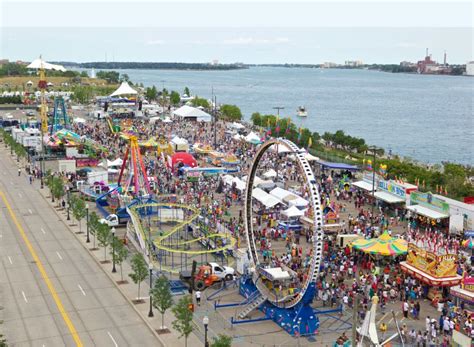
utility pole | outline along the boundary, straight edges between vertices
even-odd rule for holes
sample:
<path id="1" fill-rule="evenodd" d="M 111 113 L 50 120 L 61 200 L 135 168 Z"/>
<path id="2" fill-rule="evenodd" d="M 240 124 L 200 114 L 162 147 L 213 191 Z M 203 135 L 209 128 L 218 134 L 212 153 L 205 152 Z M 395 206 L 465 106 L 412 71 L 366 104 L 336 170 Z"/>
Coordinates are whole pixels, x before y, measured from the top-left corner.
<path id="1" fill-rule="evenodd" d="M 356 291 L 354 298 L 353 305 L 352 325 L 352 346 L 356 346 L 357 336 L 357 319 L 358 309 L 359 299 L 359 295 Z"/>

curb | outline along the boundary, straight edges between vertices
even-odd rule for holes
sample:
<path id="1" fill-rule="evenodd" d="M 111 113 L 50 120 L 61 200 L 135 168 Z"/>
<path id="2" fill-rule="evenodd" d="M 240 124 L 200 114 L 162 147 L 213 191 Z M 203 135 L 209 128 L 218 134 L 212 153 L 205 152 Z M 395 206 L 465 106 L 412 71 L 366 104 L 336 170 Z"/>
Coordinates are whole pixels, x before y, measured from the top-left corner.
<path id="1" fill-rule="evenodd" d="M 53 207 L 54 212 L 57 214 L 61 221 L 79 242 L 81 245 L 94 260 L 96 263 L 113 283 L 116 288 L 118 289 L 121 294 L 132 307 L 146 325 L 157 339 L 162 346 L 165 347 L 166 345 L 150 323 L 140 312 L 133 303 L 123 291 L 122 289 L 108 272 L 94 255 L 82 241 L 79 235 L 75 233 L 69 225 L 64 220 L 62 215 Z M 49 207 L 51 207 L 49 201 L 43 193 L 40 190 L 39 193 L 48 204 Z"/>

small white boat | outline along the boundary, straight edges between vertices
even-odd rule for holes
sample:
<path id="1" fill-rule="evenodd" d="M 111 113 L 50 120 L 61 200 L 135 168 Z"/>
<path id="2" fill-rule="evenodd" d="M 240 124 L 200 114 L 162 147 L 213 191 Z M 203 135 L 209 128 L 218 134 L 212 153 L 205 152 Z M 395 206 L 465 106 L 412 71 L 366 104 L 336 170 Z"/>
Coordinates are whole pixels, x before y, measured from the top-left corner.
<path id="1" fill-rule="evenodd" d="M 304 106 L 300 106 L 299 108 L 298 106 L 297 115 L 299 117 L 307 117 L 307 112 L 305 107 Z"/>

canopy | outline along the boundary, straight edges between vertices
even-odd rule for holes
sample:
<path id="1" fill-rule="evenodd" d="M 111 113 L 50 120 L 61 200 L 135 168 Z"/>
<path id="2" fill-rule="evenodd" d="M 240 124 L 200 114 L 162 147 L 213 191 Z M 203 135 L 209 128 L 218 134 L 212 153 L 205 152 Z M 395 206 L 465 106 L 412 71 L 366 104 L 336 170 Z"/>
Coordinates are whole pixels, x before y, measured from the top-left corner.
<path id="1" fill-rule="evenodd" d="M 121 158 L 117 158 L 117 159 L 113 161 L 108 161 L 107 159 L 107 167 L 116 166 L 121 166 L 123 164 L 123 160 Z"/>
<path id="2" fill-rule="evenodd" d="M 66 69 L 61 65 L 51 64 L 46 62 L 41 58 L 40 58 L 33 60 L 27 67 L 27 68 L 32 69 L 42 69 L 49 70 L 66 71 Z"/>
<path id="3" fill-rule="evenodd" d="M 270 193 L 271 195 L 282 201 L 288 196 L 290 196 L 294 195 L 294 194 L 286 190 L 279 187 L 277 187 L 270 191 Z"/>
<path id="4" fill-rule="evenodd" d="M 198 121 L 203 121 L 210 122 L 211 120 L 211 115 L 197 108 L 196 108 L 189 106 L 185 105 L 173 111 L 173 115 L 185 119 L 194 119 Z"/>
<path id="5" fill-rule="evenodd" d="M 73 121 L 75 123 L 86 123 L 86 120 L 82 118 L 78 117 L 76 118 L 74 118 Z"/>
<path id="6" fill-rule="evenodd" d="M 149 139 L 149 140 L 142 142 L 139 143 L 139 146 L 151 148 L 152 147 L 158 147 L 158 143 L 152 138 Z"/>
<path id="7" fill-rule="evenodd" d="M 172 138 L 171 143 L 177 145 L 187 145 L 188 143 L 188 141 L 186 139 L 178 137 L 179 136 L 176 136 Z"/>
<path id="8" fill-rule="evenodd" d="M 279 200 L 273 196 L 272 196 L 261 189 L 259 188 L 254 188 L 252 192 L 252 197 L 253 197 L 260 202 L 266 207 L 269 208 L 274 206 L 281 202 Z"/>
<path id="9" fill-rule="evenodd" d="M 378 191 L 374 193 L 374 196 L 378 199 L 382 200 L 388 203 L 399 203 L 404 202 L 406 201 L 402 198 L 396 195 L 381 191 Z"/>
<path id="10" fill-rule="evenodd" d="M 357 182 L 353 182 L 352 185 L 365 190 L 371 192 L 373 187 L 372 188 L 372 183 L 364 181 L 355 181 Z M 377 190 L 377 186 L 375 183 L 374 188 L 375 192 Z"/>
<path id="11" fill-rule="evenodd" d="M 450 216 L 439 212 L 420 205 L 410 205 L 412 206 L 408 206 L 405 208 L 416 213 L 432 219 L 440 219 L 447 218 Z"/>
<path id="12" fill-rule="evenodd" d="M 132 95 L 138 94 L 138 92 L 129 86 L 128 82 L 124 81 L 125 82 L 122 82 L 118 89 L 111 94 L 110 96 L 127 95 L 134 94 Z"/>
<path id="13" fill-rule="evenodd" d="M 254 144 L 258 144 L 262 143 L 262 142 L 259 136 L 253 132 L 251 132 L 245 137 L 245 141 Z"/>
<path id="14" fill-rule="evenodd" d="M 234 122 L 230 124 L 230 127 L 236 129 L 242 129 L 246 127 L 240 123 Z"/>
<path id="15" fill-rule="evenodd" d="M 356 166 L 343 163 L 338 163 L 328 162 L 320 160 L 318 162 L 322 167 L 331 169 L 342 170 L 358 170 L 360 169 Z"/>
<path id="16" fill-rule="evenodd" d="M 299 217 L 304 216 L 304 212 L 299 209 L 295 206 L 292 206 L 286 210 L 283 211 L 282 214 L 288 217 Z"/>
<path id="17" fill-rule="evenodd" d="M 287 203 L 291 206 L 306 207 L 308 204 L 309 206 L 309 201 L 299 196 L 295 195 L 291 195 L 286 197 L 285 197 L 283 201 Z"/>
<path id="18" fill-rule="evenodd" d="M 271 169 L 267 171 L 262 175 L 266 178 L 273 178 L 277 176 L 277 174 L 275 170 Z"/>
<path id="19" fill-rule="evenodd" d="M 307 161 L 318 161 L 321 159 L 317 157 L 310 154 L 311 153 L 306 153 L 304 156 Z"/>
<path id="20" fill-rule="evenodd" d="M 366 240 L 367 239 L 358 239 L 352 242 L 352 247 L 365 253 L 375 254 L 379 254 L 385 256 L 393 256 L 397 255 L 406 254 L 408 249 L 408 245 L 406 241 L 402 239 L 391 237 L 388 232 L 384 232 L 380 237 Z"/>
<path id="21" fill-rule="evenodd" d="M 191 154 L 183 152 L 179 152 L 171 156 L 171 162 L 173 167 L 178 164 L 181 163 L 192 168 L 197 167 L 197 162 L 196 160 Z"/>

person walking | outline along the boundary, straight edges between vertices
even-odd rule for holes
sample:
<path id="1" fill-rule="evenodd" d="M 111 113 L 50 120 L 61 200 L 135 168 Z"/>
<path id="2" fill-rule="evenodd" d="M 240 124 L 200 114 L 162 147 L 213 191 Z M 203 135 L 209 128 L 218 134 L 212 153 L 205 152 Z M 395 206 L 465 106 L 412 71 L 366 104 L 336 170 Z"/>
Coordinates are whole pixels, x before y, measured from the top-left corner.
<path id="1" fill-rule="evenodd" d="M 402 305 L 403 314 L 405 319 L 408 318 L 409 307 L 410 307 L 407 301 L 408 300 L 405 300 Z"/>
<path id="2" fill-rule="evenodd" d="M 195 296 L 197 305 L 200 306 L 201 298 L 201 291 L 197 290 L 196 292 L 195 290 Z"/>

